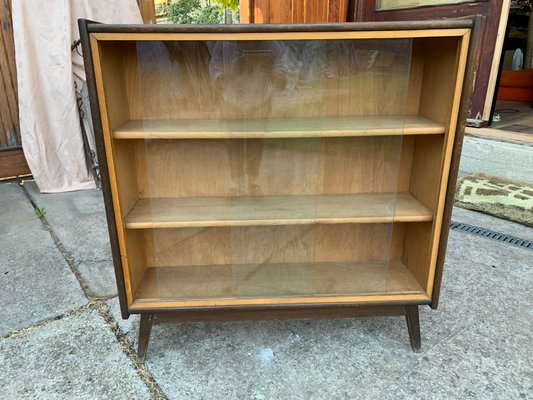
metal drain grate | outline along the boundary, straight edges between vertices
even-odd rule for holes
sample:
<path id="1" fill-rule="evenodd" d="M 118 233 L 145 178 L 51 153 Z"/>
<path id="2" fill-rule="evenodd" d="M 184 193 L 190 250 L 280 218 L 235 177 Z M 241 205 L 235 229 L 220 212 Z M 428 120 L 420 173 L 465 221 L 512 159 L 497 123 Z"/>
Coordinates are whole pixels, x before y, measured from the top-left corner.
<path id="1" fill-rule="evenodd" d="M 452 221 L 450 225 L 451 229 L 469 233 L 485 237 L 519 247 L 533 250 L 533 242 L 523 239 L 515 237 L 510 235 L 504 234 L 487 229 L 474 226 L 462 223 Z"/>

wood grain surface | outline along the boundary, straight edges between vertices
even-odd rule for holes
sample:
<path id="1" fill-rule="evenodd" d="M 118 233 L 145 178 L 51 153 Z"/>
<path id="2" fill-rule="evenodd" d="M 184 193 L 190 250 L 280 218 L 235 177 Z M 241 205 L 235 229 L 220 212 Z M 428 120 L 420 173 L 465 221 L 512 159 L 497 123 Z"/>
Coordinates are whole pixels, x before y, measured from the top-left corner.
<path id="1" fill-rule="evenodd" d="M 389 294 L 423 294 L 422 288 L 406 267 L 400 263 L 382 264 L 318 263 L 301 263 L 295 264 L 222 265 L 164 268 L 149 268 L 135 294 L 135 301 L 186 300 L 211 299 L 293 297 Z"/>
<path id="2" fill-rule="evenodd" d="M 384 116 L 368 117 L 360 116 L 358 117 L 336 117 L 284 118 L 239 120 L 210 119 L 200 120 L 187 119 L 181 120 L 137 120 L 129 121 L 115 130 L 113 134 L 115 139 L 210 139 L 221 138 L 225 139 L 238 138 L 294 138 L 317 137 L 346 137 L 369 136 L 411 135 L 426 134 L 443 134 L 445 130 L 444 125 L 436 123 L 426 118 L 417 116 Z"/>
<path id="3" fill-rule="evenodd" d="M 330 224 L 361 223 L 408 222 L 432 221 L 432 213 L 412 196 L 408 193 L 373 194 L 302 196 L 208 197 L 198 198 L 163 198 L 141 199 L 125 219 L 125 228 L 132 229 L 172 228 L 189 227 L 234 226 Z"/>

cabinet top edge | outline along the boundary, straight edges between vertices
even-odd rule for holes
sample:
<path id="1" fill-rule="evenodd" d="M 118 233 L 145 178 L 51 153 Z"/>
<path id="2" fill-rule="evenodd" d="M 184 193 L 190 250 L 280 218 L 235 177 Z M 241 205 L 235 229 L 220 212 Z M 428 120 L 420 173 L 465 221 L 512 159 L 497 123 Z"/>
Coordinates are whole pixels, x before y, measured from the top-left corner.
<path id="1" fill-rule="evenodd" d="M 340 32 L 363 31 L 400 31 L 438 29 L 467 29 L 474 27 L 474 19 L 413 21 L 375 22 L 341 23 L 299 24 L 259 24 L 209 25 L 145 24 L 102 24 L 84 19 L 80 20 L 87 28 L 88 33 L 249 33 L 303 32 Z"/>

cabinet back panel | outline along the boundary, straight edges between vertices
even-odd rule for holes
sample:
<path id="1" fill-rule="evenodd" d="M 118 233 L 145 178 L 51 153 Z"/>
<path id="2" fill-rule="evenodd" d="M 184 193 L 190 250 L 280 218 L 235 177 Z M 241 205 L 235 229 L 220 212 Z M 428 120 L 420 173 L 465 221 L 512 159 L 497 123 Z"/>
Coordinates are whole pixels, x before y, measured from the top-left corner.
<path id="1" fill-rule="evenodd" d="M 420 105 L 420 101 L 424 72 L 426 45 L 424 40 L 416 39 L 418 40 L 413 40 L 412 47 L 412 51 L 410 67 L 409 83 L 408 92 L 406 114 L 409 115 L 419 115 Z"/>
<path id="2" fill-rule="evenodd" d="M 101 62 L 102 80 L 106 102 L 105 112 L 104 114 L 106 118 L 102 121 L 105 129 L 107 124 L 110 131 L 128 121 L 130 117 L 129 102 L 124 100 L 128 98 L 127 87 L 124 72 L 124 66 L 125 60 L 123 59 L 122 52 L 126 54 L 131 54 L 131 43 L 118 44 L 116 43 L 100 43 L 99 45 Z"/>
<path id="3" fill-rule="evenodd" d="M 206 42 L 135 42 L 131 62 L 126 64 L 125 71 L 126 80 L 131 88 L 128 100 L 132 105 L 130 119 L 159 118 L 202 118 L 219 116 L 219 105 L 218 100 L 213 91 L 213 86 L 209 77 L 209 51 Z"/>
<path id="4" fill-rule="evenodd" d="M 114 166 L 116 177 L 116 183 L 118 191 L 118 197 L 122 215 L 125 216 L 132 210 L 139 197 L 139 193 L 137 181 L 137 176 L 134 172 L 136 163 L 136 151 L 135 144 L 131 141 L 118 141 L 113 141 Z"/>
<path id="5" fill-rule="evenodd" d="M 411 178 L 415 144 L 417 136 L 413 136 L 404 136 L 402 139 L 402 143 L 401 156 L 398 175 L 398 179 L 397 190 L 399 193 L 406 192 L 410 192 Z"/>
<path id="6" fill-rule="evenodd" d="M 155 119 L 227 118 L 232 119 L 279 117 L 378 115 L 405 115 L 406 109 L 412 41 L 407 39 L 386 40 L 240 41 L 194 41 L 174 42 L 170 41 L 102 42 L 102 47 L 122 58 L 121 69 L 127 92 L 129 107 L 129 118 L 134 120 Z"/>
<path id="7" fill-rule="evenodd" d="M 409 191 L 423 204 L 428 208 L 435 212 L 436 210 L 440 184 L 440 177 L 442 173 L 443 163 L 443 155 L 444 137 L 440 136 L 418 136 L 415 140 L 410 186 Z"/>
<path id="8" fill-rule="evenodd" d="M 433 227 L 433 223 L 428 222 L 424 223 L 415 223 L 405 224 L 404 246 L 403 259 L 404 264 L 406 265 L 422 287 L 427 291 L 429 290 L 428 285 L 429 275 L 430 269 L 431 247 Z"/>
<path id="9" fill-rule="evenodd" d="M 134 116 L 140 116 L 142 114 L 146 100 L 143 100 L 141 92 L 140 83 L 138 78 L 138 74 L 137 47 L 135 42 L 126 42 L 122 44 L 123 48 L 123 56 L 124 60 L 123 65 L 123 73 L 126 84 L 126 96 L 120 100 L 127 100 L 129 107 L 129 120 Z M 149 82 L 145 85 L 150 88 Z"/>
<path id="10" fill-rule="evenodd" d="M 154 198 L 163 197 L 173 197 L 263 195 L 299 195 L 392 192 L 397 191 L 402 137 L 371 137 L 366 138 L 295 139 L 213 140 L 170 140 L 136 141 L 136 162 L 140 197 Z M 404 176 L 402 186 L 406 185 Z"/>
<path id="11" fill-rule="evenodd" d="M 351 193 L 392 192 L 396 192 L 398 188 L 399 170 L 402 146 L 402 137 L 392 137 L 376 137 L 352 139 L 348 138 L 335 138 L 323 140 L 321 144 L 321 166 L 319 179 L 320 185 L 318 194 Z"/>
<path id="12" fill-rule="evenodd" d="M 339 225 L 312 225 L 229 227 L 169 229 L 147 230 L 145 234 L 147 253 L 147 266 L 168 267 L 184 265 L 202 265 L 257 264 L 316 262 L 363 262 L 367 261 L 385 263 L 390 259 L 400 259 L 403 240 L 400 233 L 392 236 L 392 224 L 343 224 Z"/>
<path id="13" fill-rule="evenodd" d="M 130 172 L 135 162 L 135 154 L 133 144 L 111 140 L 113 129 L 121 125 L 129 119 L 129 113 L 128 102 L 124 101 L 126 97 L 126 85 L 123 70 L 123 61 L 119 49 L 131 47 L 131 43 L 121 47 L 114 43 L 99 46 L 99 54 L 101 61 L 101 68 L 103 91 L 100 95 L 105 97 L 105 108 L 103 115 L 102 122 L 106 145 L 106 150 L 108 157 L 108 167 L 112 185 L 116 185 L 117 196 L 122 214 L 126 215 L 134 205 L 137 199 L 137 189 L 136 176 Z"/>
<path id="14" fill-rule="evenodd" d="M 445 124 L 448 128 L 450 121 L 451 111 L 454 99 L 455 83 L 457 70 L 459 38 L 432 38 L 430 39 L 416 39 L 425 42 L 426 48 L 425 52 L 426 56 L 424 64 L 424 70 L 420 103 L 420 110 L 419 114 L 440 123 Z"/>
<path id="15" fill-rule="evenodd" d="M 125 239 L 127 255 L 121 255 L 123 268 L 124 268 L 124 276 L 126 291 L 130 299 L 133 299 L 133 295 L 136 291 L 140 284 L 143 276 L 146 271 L 147 267 L 146 261 L 147 257 L 147 251 L 145 246 L 146 242 L 146 236 L 147 232 L 141 231 L 125 230 Z"/>

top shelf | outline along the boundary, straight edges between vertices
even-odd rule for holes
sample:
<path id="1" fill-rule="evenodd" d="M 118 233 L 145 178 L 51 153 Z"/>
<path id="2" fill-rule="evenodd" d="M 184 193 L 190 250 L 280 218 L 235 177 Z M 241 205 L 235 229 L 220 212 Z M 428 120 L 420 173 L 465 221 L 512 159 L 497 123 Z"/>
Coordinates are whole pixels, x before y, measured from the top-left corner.
<path id="1" fill-rule="evenodd" d="M 362 117 L 323 117 L 232 120 L 216 119 L 194 120 L 183 119 L 149 120 L 130 120 L 113 131 L 114 139 L 234 139 L 288 138 L 384 136 L 440 134 L 445 133 L 445 126 L 420 116 L 380 116 Z"/>

